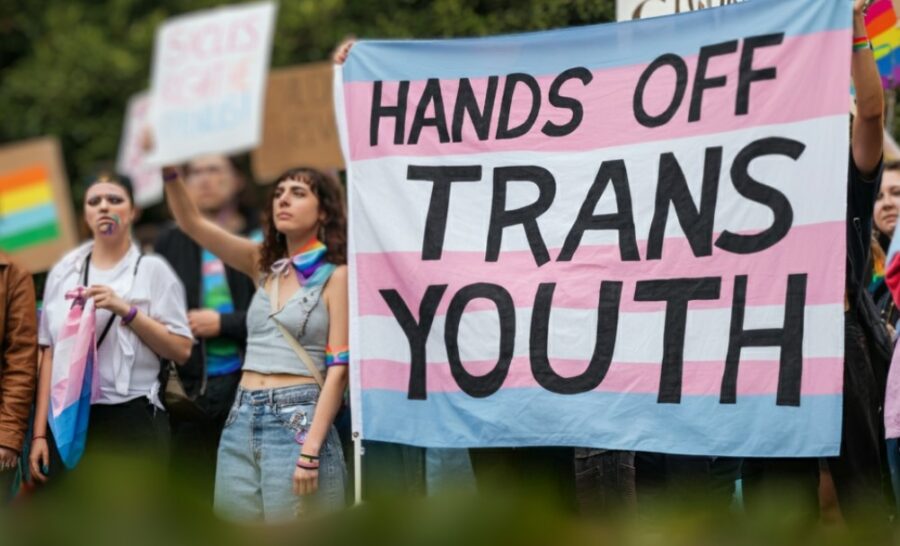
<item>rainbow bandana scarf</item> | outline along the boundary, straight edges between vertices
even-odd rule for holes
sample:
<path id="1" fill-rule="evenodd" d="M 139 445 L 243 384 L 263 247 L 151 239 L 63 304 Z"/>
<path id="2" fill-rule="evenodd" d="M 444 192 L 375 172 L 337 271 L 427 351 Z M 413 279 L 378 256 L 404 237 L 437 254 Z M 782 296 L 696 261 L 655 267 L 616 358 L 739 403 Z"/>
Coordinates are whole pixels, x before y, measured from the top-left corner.
<path id="1" fill-rule="evenodd" d="M 337 266 L 325 261 L 327 250 L 326 245 L 314 238 L 289 260 L 285 259 L 280 260 L 273 264 L 273 271 L 286 274 L 288 262 L 292 265 L 301 286 L 312 287 L 324 284 Z"/>

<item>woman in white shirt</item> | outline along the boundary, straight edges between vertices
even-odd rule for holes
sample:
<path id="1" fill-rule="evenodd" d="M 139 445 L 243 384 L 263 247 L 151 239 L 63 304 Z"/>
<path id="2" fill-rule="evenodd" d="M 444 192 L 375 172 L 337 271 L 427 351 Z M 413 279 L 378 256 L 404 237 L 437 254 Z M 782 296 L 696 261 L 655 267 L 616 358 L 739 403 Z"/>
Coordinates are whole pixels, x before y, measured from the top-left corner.
<path id="1" fill-rule="evenodd" d="M 164 259 L 154 256 L 142 256 L 131 237 L 131 227 L 136 215 L 130 185 L 124 180 L 103 176 L 88 187 L 84 203 L 84 217 L 94 239 L 67 254 L 52 269 L 46 281 L 39 332 L 39 343 L 42 349 L 36 414 L 30 459 L 31 474 L 40 481 L 46 481 L 50 456 L 48 441 L 48 412 L 52 366 L 67 364 L 64 354 L 54 359 L 54 350 L 71 305 L 65 294 L 81 285 L 87 287 L 86 296 L 93 299 L 96 310 L 97 354 L 96 363 L 99 373 L 99 396 L 92 403 L 89 419 L 87 453 L 99 443 L 142 449 L 165 448 L 168 434 L 168 423 L 158 397 L 160 358 L 184 363 L 190 355 L 192 338 L 186 315 L 184 287 Z"/>

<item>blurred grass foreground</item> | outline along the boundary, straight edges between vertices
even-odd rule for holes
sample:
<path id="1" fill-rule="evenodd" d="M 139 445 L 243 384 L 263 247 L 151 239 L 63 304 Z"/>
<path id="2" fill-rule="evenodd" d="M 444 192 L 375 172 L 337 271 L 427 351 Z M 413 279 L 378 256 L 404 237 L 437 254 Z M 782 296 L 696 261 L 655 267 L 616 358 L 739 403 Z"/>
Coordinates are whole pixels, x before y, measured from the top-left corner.
<path id="1" fill-rule="evenodd" d="M 332 516 L 285 525 L 237 525 L 216 519 L 211 513 L 208 499 L 197 498 L 189 478 L 173 481 L 161 464 L 112 455 L 84 460 L 76 471 L 63 476 L 48 486 L 0 509 L 0 546 L 51 545 L 132 546 L 312 544 L 333 545 L 487 545 L 552 546 L 563 544 L 675 546 L 680 545 L 814 545 L 900 544 L 891 528 L 858 523 L 849 528 L 842 523 L 814 524 L 797 511 L 790 491 L 773 493 L 763 509 L 751 517 L 732 507 L 716 507 L 704 501 L 704 492 L 656 501 L 653 506 L 639 505 L 638 512 L 624 510 L 614 513 L 581 515 L 567 514 L 543 500 L 552 497 L 536 485 L 512 485 L 474 494 L 452 493 L 426 498 L 395 498 L 369 502 Z"/>

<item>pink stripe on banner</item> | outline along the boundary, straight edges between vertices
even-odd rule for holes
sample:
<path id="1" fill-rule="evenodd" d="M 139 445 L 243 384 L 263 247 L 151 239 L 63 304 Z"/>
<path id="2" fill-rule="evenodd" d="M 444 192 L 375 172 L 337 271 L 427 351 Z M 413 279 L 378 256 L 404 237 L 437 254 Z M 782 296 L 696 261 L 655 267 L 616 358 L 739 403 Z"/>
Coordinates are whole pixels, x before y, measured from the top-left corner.
<path id="1" fill-rule="evenodd" d="M 610 367 L 602 383 L 596 388 L 595 392 L 624 392 L 642 394 L 658 394 L 661 366 L 656 363 L 614 363 Z M 804 360 L 801 387 L 802 395 L 818 395 L 841 394 L 843 384 L 843 358 L 809 358 Z M 403 392 L 408 391 L 409 363 L 381 360 L 362 360 L 361 365 L 361 383 L 364 390 L 376 389 Z M 738 395 L 763 395 L 777 392 L 779 362 L 775 360 L 761 361 L 740 361 L 737 388 Z M 719 396 L 725 367 L 724 362 L 684 362 L 682 394 L 692 396 Z M 425 383 L 428 392 L 460 392 L 447 363 L 428 363 Z M 527 357 L 515 357 L 512 362 L 502 389 L 527 388 L 541 388 L 534 378 Z M 565 377 L 573 377 L 584 371 L 588 365 L 587 361 L 550 359 L 555 371 Z M 474 375 L 485 375 L 496 366 L 496 361 L 465 362 L 466 371 Z"/>
<path id="2" fill-rule="evenodd" d="M 748 275 L 747 306 L 784 305 L 788 274 L 808 273 L 806 305 L 834 304 L 843 302 L 844 287 L 845 225 L 842 221 L 793 227 L 786 238 L 772 248 L 752 255 L 731 254 L 715 247 L 711 257 L 696 258 L 685 238 L 666 239 L 663 246 L 663 260 L 628 262 L 620 261 L 618 245 L 579 247 L 572 262 L 549 262 L 538 269 L 530 251 L 502 252 L 498 262 L 484 262 L 484 252 L 444 252 L 440 261 L 422 261 L 420 252 L 398 252 L 356 255 L 359 315 L 393 316 L 378 290 L 396 289 L 412 309 L 416 309 L 428 285 L 448 284 L 447 294 L 451 295 L 466 285 L 479 282 L 492 282 L 504 286 L 510 293 L 517 308 L 532 308 L 538 284 L 542 282 L 557 282 L 553 303 L 557 308 L 594 309 L 597 305 L 601 280 L 624 280 L 620 309 L 627 312 L 656 311 L 664 309 L 663 302 L 634 302 L 635 283 L 639 280 L 722 276 L 721 298 L 716 300 L 690 302 L 691 309 L 730 308 L 735 275 Z M 479 298 L 470 303 L 466 311 L 494 309 L 493 303 Z M 437 310 L 438 315 L 445 315 L 451 298 L 446 294 Z M 639 243 L 640 256 L 646 256 L 646 242 Z M 555 259 L 560 249 L 550 249 L 550 256 Z M 841 264 L 839 271 L 833 264 Z"/>
<path id="3" fill-rule="evenodd" d="M 369 132 L 373 87 L 372 82 L 356 82 L 345 84 L 346 111 L 351 124 L 349 132 L 350 155 L 354 161 L 393 156 L 455 155 L 507 151 L 583 151 L 631 144 L 718 133 L 756 126 L 789 123 L 846 113 L 848 109 L 847 91 L 850 77 L 841 70 L 842 63 L 811 62 L 810 59 L 841 59 L 849 55 L 849 33 L 845 29 L 786 38 L 781 46 L 756 49 L 754 68 L 777 67 L 777 80 L 753 82 L 750 89 L 750 109 L 748 115 L 735 116 L 737 74 L 740 52 L 711 58 L 706 74 L 709 78 L 728 74 L 727 85 L 721 88 L 711 88 L 704 92 L 700 122 L 687 122 L 698 57 L 685 58 L 689 71 L 688 88 L 680 108 L 673 119 L 664 126 L 650 129 L 639 124 L 632 113 L 634 92 L 645 65 L 595 71 L 593 80 L 586 86 L 574 78 L 563 85 L 561 95 L 577 98 L 584 106 L 584 120 L 575 132 L 564 137 L 548 137 L 539 131 L 547 121 L 565 125 L 571 118 L 571 110 L 552 108 L 547 101 L 550 86 L 556 74 L 537 78 L 542 90 L 542 108 L 532 129 L 522 137 L 498 141 L 494 140 L 505 78 L 501 77 L 497 88 L 489 141 L 479 142 L 467 116 L 463 129 L 463 143 L 440 143 L 436 127 L 425 127 L 417 144 L 393 145 L 394 118 L 382 118 L 379 127 L 378 147 L 370 147 Z M 645 94 L 645 108 L 650 115 L 660 115 L 672 101 L 676 72 L 670 67 L 664 67 L 653 74 Z M 514 128 L 527 118 L 532 97 L 523 84 L 516 91 L 509 125 Z M 405 135 L 408 142 L 411 124 L 426 82 L 417 80 L 409 85 Z M 444 79 L 441 89 L 448 128 L 450 132 L 458 81 Z M 381 105 L 396 106 L 398 82 L 384 82 Z M 470 80 L 480 107 L 484 105 L 488 79 Z M 433 115 L 433 106 L 425 114 Z"/>

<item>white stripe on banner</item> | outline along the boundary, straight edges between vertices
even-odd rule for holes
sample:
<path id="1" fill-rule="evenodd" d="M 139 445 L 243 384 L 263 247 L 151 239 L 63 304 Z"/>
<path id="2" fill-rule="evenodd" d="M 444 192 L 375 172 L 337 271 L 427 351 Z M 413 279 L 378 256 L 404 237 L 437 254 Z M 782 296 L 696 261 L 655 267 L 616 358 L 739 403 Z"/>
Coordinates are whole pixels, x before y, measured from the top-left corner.
<path id="1" fill-rule="evenodd" d="M 796 162 L 788 157 L 770 156 L 751 162 L 749 175 L 783 193 L 794 206 L 793 226 L 845 220 L 845 199 L 816 199 L 822 190 L 822 182 L 847 169 L 847 155 L 831 152 L 834 132 L 848 131 L 846 115 L 777 126 L 756 127 L 736 132 L 578 153 L 502 153 L 433 157 L 399 157 L 353 162 L 352 194 L 355 252 L 421 251 L 425 222 L 433 187 L 431 182 L 407 180 L 407 168 L 411 165 L 481 165 L 482 182 L 452 184 L 444 251 L 485 249 L 492 201 L 492 171 L 497 166 L 536 165 L 550 170 L 556 182 L 556 194 L 552 207 L 537 220 L 548 248 L 560 248 L 603 160 L 624 159 L 633 203 L 637 240 L 646 240 L 652 219 L 660 156 L 672 151 L 683 171 L 696 205 L 703 179 L 704 148 L 724 145 L 714 231 L 758 231 L 771 226 L 773 215 L 769 208 L 741 197 L 731 183 L 730 168 L 737 153 L 752 141 L 773 136 L 795 139 L 807 145 L 804 152 Z M 508 194 L 507 209 L 528 205 L 538 197 L 537 186 L 525 181 Z M 522 227 L 504 229 L 501 251 L 529 249 Z M 615 230 L 586 231 L 581 245 L 617 243 Z M 597 214 L 615 212 L 615 193 L 610 185 L 595 210 Z M 678 220 L 670 213 L 666 235 L 684 237 Z M 813 200 L 818 206 L 800 206 Z"/>

